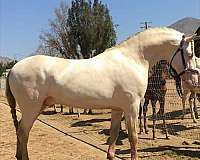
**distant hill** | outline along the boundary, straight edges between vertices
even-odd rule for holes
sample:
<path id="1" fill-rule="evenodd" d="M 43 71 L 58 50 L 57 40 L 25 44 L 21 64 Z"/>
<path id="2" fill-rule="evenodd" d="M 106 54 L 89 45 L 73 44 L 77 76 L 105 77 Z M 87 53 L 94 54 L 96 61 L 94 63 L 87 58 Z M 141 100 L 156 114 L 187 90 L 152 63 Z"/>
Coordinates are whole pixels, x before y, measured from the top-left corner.
<path id="1" fill-rule="evenodd" d="M 194 33 L 200 26 L 200 19 L 198 19 L 190 17 L 185 17 L 187 18 L 184 18 L 170 25 L 169 27 L 177 30 L 181 32 L 186 34 L 187 35 Z"/>
<path id="2" fill-rule="evenodd" d="M 4 57 L 0 56 L 0 63 L 2 64 L 6 64 L 12 61 L 14 60 L 7 57 Z"/>

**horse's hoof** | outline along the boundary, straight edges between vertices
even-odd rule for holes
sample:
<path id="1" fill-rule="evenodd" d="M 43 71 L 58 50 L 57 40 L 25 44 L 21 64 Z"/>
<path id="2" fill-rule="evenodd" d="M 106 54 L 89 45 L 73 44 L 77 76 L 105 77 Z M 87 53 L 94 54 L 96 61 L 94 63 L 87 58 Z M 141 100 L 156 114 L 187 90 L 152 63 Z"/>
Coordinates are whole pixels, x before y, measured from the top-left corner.
<path id="1" fill-rule="evenodd" d="M 193 123 L 197 123 L 197 120 L 193 120 Z"/>
<path id="2" fill-rule="evenodd" d="M 22 156 L 21 155 L 17 155 L 15 156 L 17 160 L 22 160 Z"/>
<path id="3" fill-rule="evenodd" d="M 110 160 L 114 160 L 115 158 L 115 156 L 107 155 L 107 159 Z"/>
<path id="4" fill-rule="evenodd" d="M 150 132 L 147 130 L 146 129 L 145 134 L 148 134 Z"/>
<path id="5" fill-rule="evenodd" d="M 140 129 L 139 133 L 137 134 L 142 134 L 143 133 L 143 129 Z"/>
<path id="6" fill-rule="evenodd" d="M 171 138 L 168 136 L 166 136 L 166 139 L 169 140 Z"/>
<path id="7" fill-rule="evenodd" d="M 90 115 L 94 115 L 92 114 L 94 113 L 89 111 L 88 114 Z"/>

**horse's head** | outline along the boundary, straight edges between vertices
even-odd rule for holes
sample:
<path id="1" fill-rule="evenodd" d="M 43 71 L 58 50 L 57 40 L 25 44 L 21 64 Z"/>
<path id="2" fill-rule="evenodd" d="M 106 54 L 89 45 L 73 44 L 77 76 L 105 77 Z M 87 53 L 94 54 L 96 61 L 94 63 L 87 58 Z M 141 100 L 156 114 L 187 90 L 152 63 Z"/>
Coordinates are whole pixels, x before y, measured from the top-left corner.
<path id="1" fill-rule="evenodd" d="M 195 56 L 194 51 L 194 40 L 198 39 L 200 37 L 195 35 L 197 34 L 193 34 L 193 35 L 185 37 L 183 34 L 182 39 L 180 45 L 176 52 L 174 54 L 170 62 L 170 70 L 171 76 L 175 79 L 176 83 L 177 90 L 179 95 L 182 96 L 181 85 L 181 76 L 186 73 L 184 72 L 188 69 L 195 69 L 196 67 L 196 63 L 194 58 L 193 57 Z"/>
<path id="2" fill-rule="evenodd" d="M 186 56 L 191 57 L 195 56 L 194 55 L 194 40 L 196 36 L 196 34 L 193 34 L 193 35 L 186 37 L 183 35 L 182 39 L 180 43 L 180 49 L 184 51 L 183 52 Z"/>

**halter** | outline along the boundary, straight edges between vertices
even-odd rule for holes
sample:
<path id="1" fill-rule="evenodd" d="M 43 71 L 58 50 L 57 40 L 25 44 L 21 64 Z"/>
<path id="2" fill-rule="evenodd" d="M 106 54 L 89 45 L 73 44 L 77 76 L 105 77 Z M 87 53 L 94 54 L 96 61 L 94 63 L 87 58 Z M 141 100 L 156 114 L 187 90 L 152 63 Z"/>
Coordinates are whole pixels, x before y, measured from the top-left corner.
<path id="1" fill-rule="evenodd" d="M 177 49 L 172 58 L 170 62 L 169 67 L 170 67 L 169 70 L 170 75 L 173 77 L 176 83 L 176 88 L 178 93 L 181 98 L 183 94 L 183 92 L 182 94 L 181 81 L 181 77 L 184 73 L 185 74 L 186 71 L 193 72 L 196 70 L 188 69 L 187 70 L 186 63 L 184 55 L 183 46 L 185 37 L 183 34 L 182 40 L 181 40 L 179 48 Z M 177 72 L 172 66 L 172 62 L 174 58 L 179 52 L 181 53 L 181 57 L 183 66 L 184 66 L 184 70 L 182 72 L 178 73 Z M 191 57 L 195 56 L 194 55 L 193 50 L 194 46 L 193 48 L 193 43 L 191 43 L 191 47 L 192 53 Z"/>

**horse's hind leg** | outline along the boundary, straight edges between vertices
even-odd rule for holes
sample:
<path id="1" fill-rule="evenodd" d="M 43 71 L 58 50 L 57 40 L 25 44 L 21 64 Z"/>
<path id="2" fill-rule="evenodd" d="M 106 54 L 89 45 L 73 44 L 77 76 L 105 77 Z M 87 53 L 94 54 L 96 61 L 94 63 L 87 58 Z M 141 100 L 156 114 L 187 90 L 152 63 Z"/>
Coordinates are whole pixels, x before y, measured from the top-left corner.
<path id="1" fill-rule="evenodd" d="M 153 98 L 151 99 L 153 114 L 153 140 L 155 140 L 155 135 L 156 121 L 156 105 L 157 99 Z"/>
<path id="2" fill-rule="evenodd" d="M 169 139 L 167 128 L 165 120 L 165 114 L 163 109 L 163 112 L 160 112 L 163 114 L 161 114 L 163 122 L 163 126 L 166 137 L 166 139 Z M 165 102 L 165 97 L 163 97 L 159 100 L 160 105 L 161 106 L 159 107 L 164 109 Z"/>
<path id="3" fill-rule="evenodd" d="M 115 145 L 118 135 L 120 127 L 121 120 L 123 111 L 117 110 L 112 110 L 111 121 L 110 139 L 110 142 L 107 155 L 107 159 L 112 160 L 114 159 L 115 151 Z"/>
<path id="4" fill-rule="evenodd" d="M 147 121 L 147 114 L 148 108 L 149 100 L 145 99 L 145 102 L 143 108 L 144 121 L 144 125 L 145 133 L 148 134 L 149 130 L 148 132 Z"/>
<path id="5" fill-rule="evenodd" d="M 140 130 L 139 133 L 140 135 L 143 131 L 142 117 L 142 111 L 143 113 L 142 104 L 140 102 L 139 115 L 139 126 Z"/>
<path id="6" fill-rule="evenodd" d="M 17 131 L 17 152 L 16 156 L 18 160 L 29 160 L 27 146 L 29 135 L 30 130 L 32 127 L 34 122 L 37 118 L 41 110 L 41 108 L 40 106 L 36 106 L 30 105 L 28 106 L 23 106 L 22 113 L 22 117 L 20 121 L 19 127 Z M 28 107 L 29 108 L 24 108 L 24 107 Z"/>
<path id="7" fill-rule="evenodd" d="M 143 131 L 142 117 L 142 113 L 143 111 L 144 125 L 145 133 L 148 134 L 147 124 L 147 120 L 146 115 L 148 108 L 147 108 L 149 103 L 149 99 L 147 98 L 145 98 L 145 103 L 144 101 L 143 108 L 140 102 L 139 115 L 139 126 L 140 130 L 139 134 L 141 134 Z"/>
<path id="8" fill-rule="evenodd" d="M 18 159 L 16 160 L 21 160 L 22 158 L 22 154 L 20 149 L 20 145 L 18 135 L 17 137 L 17 145 L 16 156 L 14 156 Z M 21 119 L 19 122 L 19 127 L 20 125 Z"/>
<path id="9" fill-rule="evenodd" d="M 61 107 L 60 113 L 63 113 L 63 105 L 60 105 L 60 109 Z"/>

